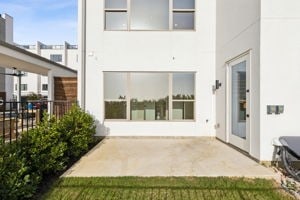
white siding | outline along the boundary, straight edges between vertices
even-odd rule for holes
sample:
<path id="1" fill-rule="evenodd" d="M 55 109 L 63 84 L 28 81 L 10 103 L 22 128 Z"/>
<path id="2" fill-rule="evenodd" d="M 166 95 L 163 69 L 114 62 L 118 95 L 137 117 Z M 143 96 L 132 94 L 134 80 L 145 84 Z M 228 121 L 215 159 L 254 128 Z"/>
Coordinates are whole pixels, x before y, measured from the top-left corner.
<path id="1" fill-rule="evenodd" d="M 216 92 L 216 123 L 220 125 L 217 131 L 217 137 L 224 141 L 228 141 L 226 133 L 226 62 L 236 57 L 245 52 L 250 50 L 251 73 L 250 84 L 251 101 L 250 120 L 251 124 L 250 137 L 250 155 L 256 158 L 260 157 L 260 134 L 259 129 L 260 124 L 259 117 L 259 96 L 260 92 L 259 87 L 259 57 L 260 51 L 259 47 L 260 35 L 260 0 L 223 0 L 221 1 L 217 1 L 217 31 L 216 44 L 217 48 L 216 61 L 216 79 L 220 80 L 223 86 Z"/>
<path id="2" fill-rule="evenodd" d="M 41 49 L 41 54 L 39 55 L 45 58 L 50 59 L 50 55 L 62 55 L 62 61 L 60 62 L 56 62 L 63 65 L 64 65 L 65 61 L 65 56 L 64 49 L 58 49 L 60 50 L 52 49 Z"/>
<path id="3" fill-rule="evenodd" d="M 66 66 L 67 66 L 72 69 L 77 70 L 79 66 L 78 59 L 78 50 L 76 49 L 67 49 L 67 61 Z"/>
<path id="4" fill-rule="evenodd" d="M 213 127 L 215 118 L 213 97 L 211 88 L 214 81 L 215 73 L 215 0 L 206 0 L 196 1 L 196 31 L 107 31 L 103 31 L 104 23 L 103 2 L 96 0 L 89 0 L 87 3 L 87 35 L 86 88 L 86 107 L 87 111 L 94 115 L 99 124 L 98 134 L 108 134 L 114 136 L 136 135 L 143 136 L 157 135 L 162 136 L 215 136 Z M 104 122 L 105 129 L 103 126 L 104 116 L 103 93 L 103 71 L 191 71 L 196 72 L 196 122 Z"/>
<path id="5" fill-rule="evenodd" d="M 261 42 L 261 108 L 260 112 L 261 120 L 261 140 L 260 144 L 262 148 L 261 153 L 260 160 L 268 160 L 272 157 L 273 149 L 271 142 L 272 138 L 285 135 L 299 136 L 300 132 L 299 120 L 300 106 L 300 92 L 299 88 L 300 84 L 300 39 L 299 35 L 300 31 L 300 1 L 296 0 L 264 0 L 262 3 Z M 284 105 L 285 109 L 284 113 L 280 115 L 267 115 L 267 105 Z"/>

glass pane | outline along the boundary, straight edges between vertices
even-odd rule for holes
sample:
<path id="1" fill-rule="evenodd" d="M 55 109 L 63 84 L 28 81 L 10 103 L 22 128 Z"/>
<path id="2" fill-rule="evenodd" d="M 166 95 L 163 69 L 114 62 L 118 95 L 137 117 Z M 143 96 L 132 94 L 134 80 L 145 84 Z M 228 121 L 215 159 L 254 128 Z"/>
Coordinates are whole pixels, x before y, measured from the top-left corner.
<path id="1" fill-rule="evenodd" d="M 173 99 L 187 99 L 185 100 L 195 99 L 194 95 L 195 89 L 195 74 L 193 73 L 173 73 Z"/>
<path id="2" fill-rule="evenodd" d="M 173 120 L 193 120 L 194 118 L 194 102 L 173 102 L 173 107 L 172 114 Z"/>
<path id="3" fill-rule="evenodd" d="M 131 0 L 131 29 L 138 30 L 168 30 L 169 28 L 169 0 Z"/>
<path id="4" fill-rule="evenodd" d="M 125 100 L 126 98 L 126 89 L 127 77 L 127 73 L 111 72 L 105 72 L 104 75 L 104 98 L 107 100 Z"/>
<path id="5" fill-rule="evenodd" d="M 190 29 L 194 29 L 194 12 L 174 12 L 173 15 L 173 28 L 176 29 L 185 29 L 189 30 Z"/>
<path id="6" fill-rule="evenodd" d="M 246 72 L 242 71 L 240 72 L 238 72 L 238 80 L 239 90 L 238 88 L 239 96 L 239 105 L 240 109 L 239 116 L 239 121 L 246 121 Z"/>
<path id="7" fill-rule="evenodd" d="M 174 0 L 173 3 L 173 8 L 176 9 L 195 9 L 195 0 Z"/>
<path id="8" fill-rule="evenodd" d="M 106 11 L 105 14 L 105 30 L 127 30 L 127 12 L 118 11 Z"/>
<path id="9" fill-rule="evenodd" d="M 105 0 L 105 8 L 110 9 L 126 9 L 127 7 L 127 0 Z"/>
<path id="10" fill-rule="evenodd" d="M 168 120 L 168 90 L 169 86 L 168 81 L 168 73 L 131 73 L 131 120 L 146 120 L 150 121 L 155 120 Z"/>
<path id="11" fill-rule="evenodd" d="M 168 120 L 168 99 L 160 99 L 162 100 L 154 101 L 140 101 L 132 100 L 131 103 L 131 120 L 135 120 L 139 121 L 144 120 L 148 121 L 161 120 Z"/>
<path id="12" fill-rule="evenodd" d="M 232 69 L 232 112 L 232 121 L 232 134 L 244 139 L 246 139 L 246 108 L 247 104 L 246 99 L 246 61 L 240 63 L 233 66 Z"/>
<path id="13" fill-rule="evenodd" d="M 123 102 L 105 101 L 105 119 L 126 119 L 126 102 Z"/>

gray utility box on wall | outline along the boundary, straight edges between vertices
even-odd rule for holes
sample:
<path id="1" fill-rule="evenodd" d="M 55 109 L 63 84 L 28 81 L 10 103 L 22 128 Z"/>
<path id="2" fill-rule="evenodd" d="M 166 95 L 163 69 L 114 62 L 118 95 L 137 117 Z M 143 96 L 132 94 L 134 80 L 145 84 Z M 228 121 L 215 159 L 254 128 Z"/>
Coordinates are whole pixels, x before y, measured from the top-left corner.
<path id="1" fill-rule="evenodd" d="M 284 112 L 284 105 L 267 105 L 267 113 L 268 115 L 275 114 L 277 115 L 285 113 Z"/>

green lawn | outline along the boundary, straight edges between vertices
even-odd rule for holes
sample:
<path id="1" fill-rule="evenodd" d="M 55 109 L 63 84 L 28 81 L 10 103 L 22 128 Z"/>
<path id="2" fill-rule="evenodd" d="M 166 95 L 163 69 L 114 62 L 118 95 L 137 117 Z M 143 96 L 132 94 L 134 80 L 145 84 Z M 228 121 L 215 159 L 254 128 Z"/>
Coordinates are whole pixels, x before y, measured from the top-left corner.
<path id="1" fill-rule="evenodd" d="M 186 200 L 201 199 L 231 199 L 235 200 L 244 199 L 254 200 L 258 199 L 265 200 L 271 199 L 269 200 L 285 199 L 283 200 L 293 199 L 283 191 L 280 188 L 274 181 L 262 179 L 225 178 L 207 178 L 185 177 L 168 177 L 164 178 L 158 177 L 149 178 L 133 177 L 120 177 L 116 178 L 63 178 L 59 180 L 43 198 L 49 200 L 54 199 L 67 200 L 78 199 L 82 200 L 89 199 L 117 199 L 132 200 L 130 199 L 142 200 L 153 199 L 151 200 L 168 199 L 182 199 Z"/>

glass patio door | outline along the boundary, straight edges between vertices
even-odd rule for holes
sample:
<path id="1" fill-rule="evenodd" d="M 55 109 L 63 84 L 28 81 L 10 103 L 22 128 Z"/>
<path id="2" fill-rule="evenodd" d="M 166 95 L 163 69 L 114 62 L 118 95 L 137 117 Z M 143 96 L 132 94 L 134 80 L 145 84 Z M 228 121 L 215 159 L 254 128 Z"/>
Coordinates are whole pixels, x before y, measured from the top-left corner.
<path id="1" fill-rule="evenodd" d="M 234 61 L 229 64 L 229 108 L 229 124 L 228 122 L 229 128 L 229 142 L 234 145 L 243 150 L 248 152 L 250 146 L 249 139 L 250 135 L 249 130 L 249 116 L 250 118 L 249 111 L 249 72 L 249 60 L 247 55 L 243 57 L 238 59 Z"/>

